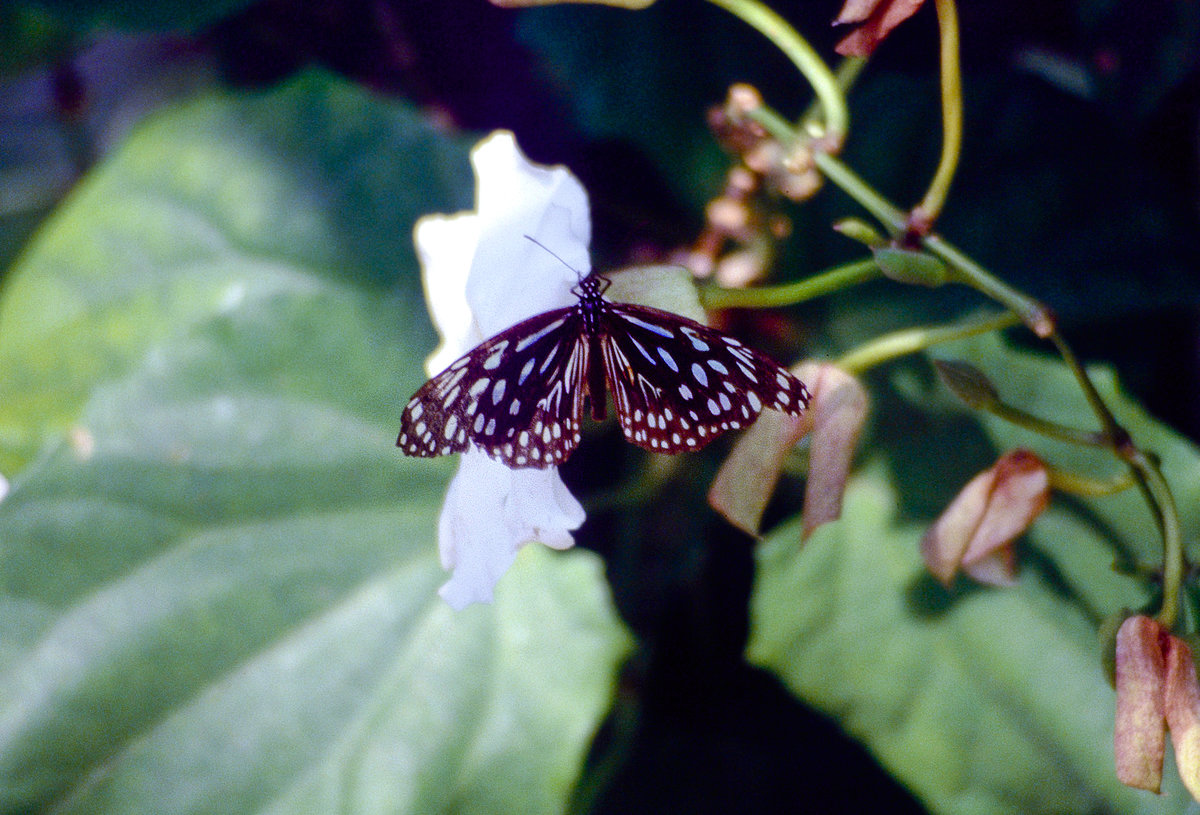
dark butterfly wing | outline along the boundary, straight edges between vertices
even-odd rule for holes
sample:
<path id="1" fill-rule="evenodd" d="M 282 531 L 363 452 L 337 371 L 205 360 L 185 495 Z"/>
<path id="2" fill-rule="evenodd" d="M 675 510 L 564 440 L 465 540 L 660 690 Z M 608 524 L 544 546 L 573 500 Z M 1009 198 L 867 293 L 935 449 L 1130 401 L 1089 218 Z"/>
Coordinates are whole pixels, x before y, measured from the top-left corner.
<path id="1" fill-rule="evenodd" d="M 408 455 L 429 457 L 464 451 L 474 446 L 511 467 L 547 467 L 564 461 L 578 444 L 583 399 L 586 394 L 587 344 L 582 335 L 579 307 L 575 306 L 538 314 L 493 336 L 454 362 L 420 388 L 405 407 L 397 445 Z"/>
<path id="2" fill-rule="evenodd" d="M 722 432 L 750 425 L 764 407 L 796 415 L 809 404 L 810 395 L 803 383 L 767 356 L 748 347 L 732 337 L 675 314 L 626 303 L 612 303 L 601 311 L 600 324 L 605 370 L 625 439 L 653 452 L 674 453 L 701 448 Z"/>

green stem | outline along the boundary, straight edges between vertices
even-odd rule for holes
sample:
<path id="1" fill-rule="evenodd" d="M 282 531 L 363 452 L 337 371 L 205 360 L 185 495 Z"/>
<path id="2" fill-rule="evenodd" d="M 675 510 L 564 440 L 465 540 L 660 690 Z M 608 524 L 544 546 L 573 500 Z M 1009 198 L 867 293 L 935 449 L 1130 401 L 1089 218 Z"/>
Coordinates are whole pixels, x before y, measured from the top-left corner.
<path id="1" fill-rule="evenodd" d="M 826 134 L 839 146 L 849 129 L 849 115 L 845 97 L 833 73 L 808 42 L 789 24 L 771 9 L 756 0 L 709 0 L 714 4 L 730 12 L 764 35 L 792 61 L 812 87 L 822 109 Z"/>
<path id="2" fill-rule="evenodd" d="M 796 137 L 796 131 L 791 123 L 772 109 L 764 105 L 745 112 L 746 117 L 758 124 L 776 141 L 782 144 L 792 144 Z"/>
<path id="3" fill-rule="evenodd" d="M 987 406 L 987 410 L 1003 420 L 1045 436 L 1078 445 L 1109 450 L 1111 446 L 1107 438 L 1094 432 L 1084 431 L 1044 419 L 998 401 L 996 401 Z"/>
<path id="4" fill-rule="evenodd" d="M 864 57 L 847 57 L 842 60 L 834 70 L 834 75 L 843 98 L 853 86 L 868 62 Z M 818 99 L 814 99 L 799 119 L 796 126 L 797 132 L 812 133 L 814 124 L 819 124 L 820 120 L 821 106 Z"/>
<path id="5" fill-rule="evenodd" d="M 936 0 L 935 5 L 939 22 L 941 91 L 943 130 L 943 143 L 940 161 L 930 186 L 924 198 L 913 211 L 913 221 L 923 226 L 922 232 L 927 232 L 943 209 L 960 156 L 963 125 L 963 105 L 959 56 L 959 28 L 954 0 Z"/>
<path id="6" fill-rule="evenodd" d="M 1164 540 L 1164 560 L 1162 581 L 1163 595 L 1162 607 L 1157 616 L 1158 621 L 1169 631 L 1178 620 L 1182 586 L 1186 567 L 1181 529 L 1176 506 L 1169 486 L 1158 467 L 1139 450 L 1129 445 L 1126 458 L 1135 474 L 1145 479 L 1145 489 L 1153 498 L 1158 510 L 1157 516 Z"/>
<path id="7" fill-rule="evenodd" d="M 1134 485 L 1134 479 L 1128 471 L 1112 478 L 1102 480 L 1064 471 L 1046 464 L 1051 489 L 1083 497 L 1105 497 L 1115 495 L 1128 489 Z"/>
<path id="8" fill-rule="evenodd" d="M 1041 303 L 1016 290 L 997 278 L 961 251 L 936 235 L 928 235 L 921 242 L 925 248 L 945 261 L 956 273 L 954 277 L 960 283 L 970 286 L 1006 306 L 1019 316 L 1022 322 L 1039 337 L 1046 338 L 1055 332 L 1055 320 L 1050 311 Z"/>
<path id="9" fill-rule="evenodd" d="M 956 281 L 974 288 L 1011 309 L 1037 336 L 1047 338 L 1054 330 L 1054 317 L 1044 305 L 1014 289 L 995 277 L 963 252 L 936 235 L 929 235 L 920 239 L 926 249 L 946 262 L 952 269 Z M 814 162 L 825 176 L 878 219 L 893 236 L 905 234 L 909 224 L 908 216 L 876 191 L 836 157 L 817 151 L 813 156 Z"/>
<path id="10" fill-rule="evenodd" d="M 907 215 L 877 192 L 843 162 L 831 155 L 820 151 L 815 151 L 813 157 L 815 164 L 828 179 L 866 209 L 894 235 L 903 234 L 907 225 Z"/>
<path id="11" fill-rule="evenodd" d="M 875 259 L 867 259 L 835 268 L 800 281 L 783 285 L 742 289 L 730 289 L 707 285 L 699 290 L 701 305 L 707 309 L 744 308 L 776 308 L 804 302 L 882 276 Z"/>
<path id="12" fill-rule="evenodd" d="M 1178 512 L 1169 486 L 1156 465 L 1132 443 L 1113 417 L 1066 342 L 1058 335 L 1055 318 L 1045 306 L 1001 281 L 957 248 L 935 235 L 912 236 L 910 217 L 877 192 L 840 160 L 824 151 L 816 149 L 811 156 L 823 175 L 876 217 L 894 237 L 918 237 L 923 247 L 949 264 L 956 282 L 968 285 L 1009 308 L 1012 312 L 978 325 L 974 332 L 961 328 L 939 329 L 913 329 L 884 336 L 843 356 L 838 365 L 852 373 L 862 371 L 894 358 L 920 351 L 944 341 L 1012 325 L 1018 320 L 1041 338 L 1051 340 L 1078 381 L 1092 409 L 1103 427 L 1104 444 L 1128 464 L 1133 478 L 1151 510 L 1164 540 L 1163 603 L 1157 619 L 1170 629 L 1178 619 L 1182 584 L 1186 568 Z M 786 122 L 764 106 L 747 114 L 783 143 L 790 143 L 796 134 Z M 1072 432 L 1075 439 L 1085 438 Z"/>
<path id="13" fill-rule="evenodd" d="M 1096 389 L 1085 369 L 1080 363 L 1070 347 L 1058 333 L 1054 331 L 1049 338 L 1072 373 L 1084 394 L 1093 412 L 1101 423 L 1108 446 L 1115 448 L 1123 435 L 1123 432 Z"/>
<path id="14" fill-rule="evenodd" d="M 927 327 L 907 329 L 882 336 L 844 355 L 836 362 L 837 366 L 851 373 L 860 373 L 890 360 L 922 351 L 939 344 L 1010 327 L 1019 323 L 1016 317 L 1010 313 L 1003 313 L 992 317 L 965 324 L 933 328 Z"/>

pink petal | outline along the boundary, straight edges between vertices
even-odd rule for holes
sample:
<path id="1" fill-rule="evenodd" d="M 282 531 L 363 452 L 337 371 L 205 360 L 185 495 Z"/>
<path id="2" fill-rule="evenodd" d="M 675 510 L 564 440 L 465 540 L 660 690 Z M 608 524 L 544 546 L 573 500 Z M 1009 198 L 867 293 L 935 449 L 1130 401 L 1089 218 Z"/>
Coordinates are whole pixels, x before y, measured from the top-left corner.
<path id="1" fill-rule="evenodd" d="M 1200 684 L 1197 680 L 1196 666 L 1189 645 L 1174 636 L 1168 638 L 1166 659 L 1165 717 L 1169 728 L 1174 749 L 1177 768 L 1185 786 L 1194 799 L 1200 802 Z"/>
<path id="2" fill-rule="evenodd" d="M 781 471 L 783 462 L 791 449 L 807 430 L 811 423 L 809 411 L 798 417 L 765 409 L 757 420 L 738 440 L 722 465 L 708 493 L 708 503 L 733 525 L 750 535 L 758 534 L 763 511 L 773 492 Z"/>
<path id="3" fill-rule="evenodd" d="M 1012 582 L 1016 562 L 1005 550 L 1045 508 L 1049 497 L 1049 479 L 1044 465 L 1033 453 L 1017 449 L 1001 457 L 992 467 L 973 478 L 951 502 L 921 540 L 921 553 L 930 572 L 945 584 L 949 584 L 959 569 L 963 568 L 984 582 L 1005 585 Z"/>
<path id="4" fill-rule="evenodd" d="M 1155 792 L 1160 791 L 1165 743 L 1165 720 L 1164 707 L 1165 671 L 1162 647 L 1163 630 L 1157 622 L 1145 616 L 1133 616 L 1121 625 L 1116 638 L 1116 710 L 1114 734 L 1114 744 L 1117 778 L 1126 785 Z"/>
<path id="5" fill-rule="evenodd" d="M 839 518 L 847 479 L 860 434 L 868 412 L 867 392 L 856 378 L 835 366 L 806 363 L 797 369 L 797 376 L 809 384 L 814 396 L 810 409 L 813 419 L 809 471 L 806 485 L 803 515 L 803 534 L 806 539 L 819 526 Z"/>

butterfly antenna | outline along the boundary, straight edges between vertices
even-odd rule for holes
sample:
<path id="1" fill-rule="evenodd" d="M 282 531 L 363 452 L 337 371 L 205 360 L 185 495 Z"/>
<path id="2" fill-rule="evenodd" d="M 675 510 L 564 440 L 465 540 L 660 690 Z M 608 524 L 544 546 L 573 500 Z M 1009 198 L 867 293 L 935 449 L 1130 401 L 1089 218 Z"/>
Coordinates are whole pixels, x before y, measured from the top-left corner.
<path id="1" fill-rule="evenodd" d="M 541 248 L 554 257 L 561 263 L 576 274 L 581 281 L 584 276 L 580 271 L 567 262 L 560 256 L 544 244 L 526 233 L 524 237 Z"/>

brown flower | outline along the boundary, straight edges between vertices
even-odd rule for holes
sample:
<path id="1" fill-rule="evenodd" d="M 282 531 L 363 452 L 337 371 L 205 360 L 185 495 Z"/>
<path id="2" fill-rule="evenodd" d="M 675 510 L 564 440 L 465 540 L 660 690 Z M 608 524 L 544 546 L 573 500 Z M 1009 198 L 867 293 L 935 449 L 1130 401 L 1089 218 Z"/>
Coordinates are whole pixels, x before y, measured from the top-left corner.
<path id="1" fill-rule="evenodd" d="M 858 24 L 857 28 L 836 46 L 836 51 L 843 56 L 869 56 L 877 46 L 894 28 L 914 14 L 926 0 L 847 0 L 834 24 Z"/>
<path id="2" fill-rule="evenodd" d="M 808 409 L 798 418 L 765 410 L 753 427 L 740 439 L 723 465 L 709 493 L 709 503 L 736 526 L 751 534 L 757 534 L 763 511 L 776 485 L 785 457 L 800 438 L 811 432 L 809 467 L 803 513 L 805 538 L 818 526 L 840 517 L 842 498 L 856 444 L 867 413 L 868 403 L 866 392 L 854 377 L 830 363 L 804 362 L 792 370 L 810 389 L 812 398 Z"/>
<path id="3" fill-rule="evenodd" d="M 1138 614 L 1126 619 L 1118 631 L 1116 639 L 1116 710 L 1114 732 L 1114 752 L 1118 779 L 1126 785 L 1155 792 L 1160 792 L 1166 733 L 1169 729 L 1180 776 L 1192 797 L 1200 801 L 1200 688 L 1191 649 L 1183 640 L 1171 634 L 1157 621 Z"/>
<path id="4" fill-rule="evenodd" d="M 1011 544 L 1045 508 L 1049 497 L 1049 479 L 1045 465 L 1031 452 L 1019 449 L 1003 455 L 992 467 L 973 478 L 951 502 L 926 533 L 921 543 L 921 553 L 930 572 L 948 586 L 960 569 L 981 582 L 997 585 L 1012 585 L 1015 572 L 1015 560 Z"/>

